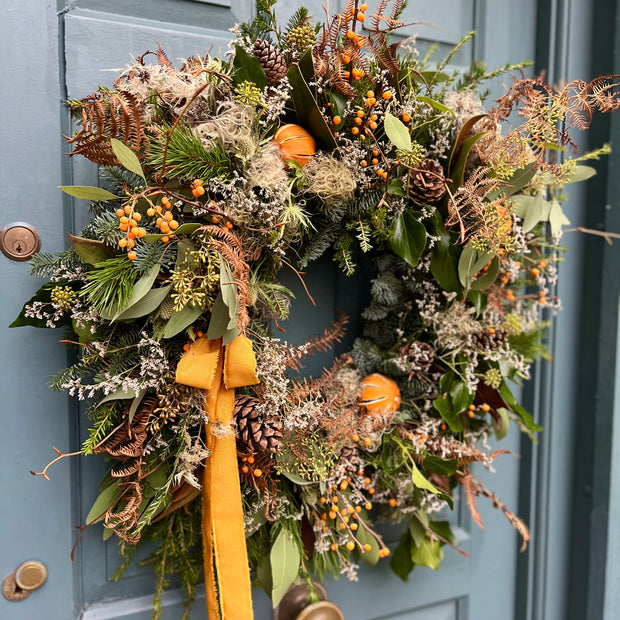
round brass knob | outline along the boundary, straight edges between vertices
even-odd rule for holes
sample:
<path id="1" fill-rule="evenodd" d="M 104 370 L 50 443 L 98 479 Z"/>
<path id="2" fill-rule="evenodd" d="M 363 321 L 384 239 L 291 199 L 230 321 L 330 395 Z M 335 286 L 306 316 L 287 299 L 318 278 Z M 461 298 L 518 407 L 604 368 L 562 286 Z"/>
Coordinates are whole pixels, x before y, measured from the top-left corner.
<path id="1" fill-rule="evenodd" d="M 28 561 L 19 566 L 15 573 L 15 582 L 20 589 L 27 591 L 32 591 L 38 589 L 46 582 L 48 574 L 45 565 L 37 561 Z"/>
<path id="2" fill-rule="evenodd" d="M 29 597 L 32 592 L 40 587 L 46 582 L 48 573 L 46 567 L 41 562 L 33 561 L 29 561 L 20 565 L 17 570 L 6 577 L 2 583 L 2 594 L 8 600 L 15 602 L 22 601 Z"/>
<path id="3" fill-rule="evenodd" d="M 329 601 L 320 601 L 307 607 L 297 616 L 295 620 L 344 620 L 344 615 L 338 606 Z"/>

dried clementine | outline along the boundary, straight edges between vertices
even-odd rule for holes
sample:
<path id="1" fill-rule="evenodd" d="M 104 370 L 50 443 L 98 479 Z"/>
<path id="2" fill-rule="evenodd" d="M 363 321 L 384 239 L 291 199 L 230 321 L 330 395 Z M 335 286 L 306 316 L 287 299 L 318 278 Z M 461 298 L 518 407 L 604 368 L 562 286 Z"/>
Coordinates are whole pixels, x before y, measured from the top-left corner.
<path id="1" fill-rule="evenodd" d="M 306 165 L 313 157 L 316 151 L 316 144 L 314 139 L 308 131 L 298 125 L 292 124 L 286 124 L 279 128 L 275 134 L 273 139 L 278 144 L 284 160 L 288 161 L 292 160 L 298 163 L 302 167 Z"/>
<path id="2" fill-rule="evenodd" d="M 399 408 L 401 400 L 400 391 L 395 381 L 379 373 L 373 373 L 362 380 L 361 406 L 365 409 L 368 414 L 375 415 L 394 412 Z"/>

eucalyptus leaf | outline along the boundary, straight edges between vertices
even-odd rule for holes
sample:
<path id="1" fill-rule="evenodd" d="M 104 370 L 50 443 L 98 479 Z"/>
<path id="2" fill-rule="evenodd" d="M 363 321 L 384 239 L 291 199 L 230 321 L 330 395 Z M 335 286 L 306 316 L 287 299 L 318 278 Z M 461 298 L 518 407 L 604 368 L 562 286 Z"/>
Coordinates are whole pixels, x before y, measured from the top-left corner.
<path id="1" fill-rule="evenodd" d="M 100 493 L 88 513 L 85 520 L 86 526 L 102 520 L 106 512 L 117 500 L 120 495 L 120 490 L 116 480 L 112 484 L 107 487 Z"/>
<path id="2" fill-rule="evenodd" d="M 195 322 L 203 312 L 202 305 L 191 306 L 187 305 L 179 312 L 174 312 L 168 321 L 164 329 L 163 337 L 167 339 L 176 335 Z"/>
<path id="3" fill-rule="evenodd" d="M 222 299 L 228 310 L 229 319 L 234 320 L 235 325 L 239 308 L 236 285 L 232 270 L 226 260 L 222 259 L 220 263 L 220 288 Z M 232 327 L 229 323 L 228 328 Z"/>
<path id="4" fill-rule="evenodd" d="M 496 280 L 499 273 L 500 266 L 499 264 L 499 260 L 496 255 L 492 260 L 488 270 L 485 274 L 478 277 L 472 282 L 471 287 L 474 290 L 484 290 L 489 286 Z"/>
<path id="5" fill-rule="evenodd" d="M 567 174 L 567 182 L 571 183 L 584 181 L 589 179 L 596 175 L 598 171 L 590 166 L 578 165 Z"/>
<path id="6" fill-rule="evenodd" d="M 229 344 L 236 338 L 241 334 L 240 330 L 236 327 L 228 329 L 222 338 L 222 344 L 225 346 Z"/>
<path id="7" fill-rule="evenodd" d="M 164 287 L 153 289 L 149 291 L 137 302 L 119 314 L 115 316 L 116 320 L 130 320 L 143 317 L 155 311 L 169 294 L 171 287 L 170 285 Z"/>
<path id="8" fill-rule="evenodd" d="M 208 339 L 213 340 L 222 337 L 226 333 L 229 320 L 228 306 L 224 303 L 221 290 L 211 308 L 211 316 L 207 331 L 207 335 Z"/>
<path id="9" fill-rule="evenodd" d="M 91 201 L 107 201 L 121 198 L 104 189 L 98 187 L 86 186 L 75 186 L 58 186 L 65 193 L 73 197 Z"/>
<path id="10" fill-rule="evenodd" d="M 110 140 L 112 149 L 116 157 L 122 166 L 131 172 L 141 177 L 146 181 L 142 166 L 137 156 L 134 151 L 118 139 L 112 138 Z"/>
<path id="11" fill-rule="evenodd" d="M 549 214 L 549 221 L 551 229 L 551 233 L 554 235 L 558 234 L 561 230 L 563 224 L 570 224 L 570 222 L 564 213 L 560 204 L 556 199 L 551 202 L 551 206 Z"/>
<path id="12" fill-rule="evenodd" d="M 300 565 L 300 555 L 299 550 L 291 535 L 286 529 L 282 529 L 278 535 L 270 551 L 270 559 L 272 579 L 272 603 L 274 608 L 278 605 L 284 595 L 292 583 L 297 579 Z"/>
<path id="13" fill-rule="evenodd" d="M 472 277 L 480 271 L 492 258 L 492 254 L 477 251 L 469 243 L 463 250 L 459 259 L 458 268 L 458 273 L 461 284 L 467 288 L 470 284 Z"/>
<path id="14" fill-rule="evenodd" d="M 392 251 L 412 266 L 416 266 L 419 261 L 426 246 L 427 234 L 424 225 L 419 221 L 414 213 L 410 211 L 405 211 L 396 217 L 390 229 L 391 235 L 390 239 Z"/>
<path id="15" fill-rule="evenodd" d="M 131 425 L 131 421 L 132 422 L 136 412 L 142 401 L 147 392 L 147 388 L 143 388 L 138 392 L 131 405 L 128 414 L 128 420 Z"/>
<path id="16" fill-rule="evenodd" d="M 293 472 L 287 471 L 282 471 L 278 473 L 280 473 L 291 481 L 297 485 L 304 486 L 315 484 L 314 482 L 306 480 L 302 478 L 297 474 Z"/>
<path id="17" fill-rule="evenodd" d="M 112 392 L 99 401 L 98 405 L 111 401 L 116 400 L 127 400 L 135 398 L 137 394 L 135 390 L 131 388 L 126 390 L 120 388 L 113 392 Z"/>
<path id="18" fill-rule="evenodd" d="M 412 147 L 412 143 L 408 128 L 404 123 L 387 111 L 384 118 L 384 129 L 387 136 L 392 143 L 397 148 L 408 152 Z"/>
<path id="19" fill-rule="evenodd" d="M 544 199 L 542 193 L 538 193 L 527 209 L 524 216 L 522 228 L 524 233 L 531 231 L 544 217 L 544 206 L 546 201 Z"/>
<path id="20" fill-rule="evenodd" d="M 110 252 L 102 241 L 88 239 L 67 233 L 67 235 L 73 247 L 82 261 L 91 265 L 95 265 L 104 261 L 111 257 L 112 253 Z"/>
<path id="21" fill-rule="evenodd" d="M 155 263 L 134 285 L 133 291 L 128 300 L 126 305 L 119 309 L 113 318 L 113 321 L 117 319 L 123 314 L 125 310 L 129 310 L 146 296 L 150 292 L 155 281 L 160 271 L 160 267 L 159 263 Z"/>

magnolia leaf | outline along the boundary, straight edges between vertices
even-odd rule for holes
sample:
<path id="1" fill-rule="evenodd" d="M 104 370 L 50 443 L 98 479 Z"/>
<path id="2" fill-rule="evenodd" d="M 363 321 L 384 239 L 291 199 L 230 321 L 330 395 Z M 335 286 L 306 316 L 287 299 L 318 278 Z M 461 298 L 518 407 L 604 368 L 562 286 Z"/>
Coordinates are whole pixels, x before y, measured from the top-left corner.
<path id="1" fill-rule="evenodd" d="M 408 582 L 409 575 L 415 566 L 411 557 L 411 537 L 406 533 L 402 535 L 400 542 L 391 555 L 390 566 L 393 572 L 405 582 Z"/>
<path id="2" fill-rule="evenodd" d="M 91 265 L 95 265 L 104 261 L 113 256 L 102 241 L 94 240 L 72 235 L 68 232 L 67 235 L 73 247 L 83 262 Z"/>
<path id="3" fill-rule="evenodd" d="M 98 187 L 86 186 L 58 186 L 65 193 L 76 198 L 92 201 L 105 201 L 118 199 L 121 198 L 104 189 Z"/>
<path id="4" fill-rule="evenodd" d="M 106 512 L 117 500 L 120 494 L 120 490 L 115 480 L 114 482 L 100 493 L 87 515 L 85 520 L 86 526 L 102 520 Z"/>
<path id="5" fill-rule="evenodd" d="M 408 128 L 404 123 L 387 111 L 384 118 L 384 129 L 387 136 L 392 143 L 397 148 L 408 152 L 412 147 L 412 143 Z"/>
<path id="6" fill-rule="evenodd" d="M 245 81 L 255 84 L 259 89 L 263 90 L 266 85 L 266 74 L 259 60 L 237 44 L 234 45 L 235 53 L 233 61 L 234 72 L 233 83 L 237 85 Z"/>
<path id="7" fill-rule="evenodd" d="M 463 183 L 464 172 L 470 151 L 476 143 L 488 133 L 486 132 L 480 132 L 464 140 L 458 152 L 458 158 L 454 164 L 449 170 L 449 176 L 452 181 L 449 186 L 450 191 L 453 195 Z"/>
<path id="8" fill-rule="evenodd" d="M 272 580 L 272 602 L 274 609 L 278 604 L 290 586 L 298 577 L 300 562 L 300 555 L 299 550 L 291 535 L 286 529 L 282 529 L 278 535 L 270 551 L 270 557 Z"/>
<path id="9" fill-rule="evenodd" d="M 443 558 L 443 546 L 437 539 L 432 543 L 427 537 L 420 546 L 414 546 L 411 551 L 411 560 L 417 565 L 427 566 L 435 570 L 439 568 L 440 563 Z"/>
<path id="10" fill-rule="evenodd" d="M 492 426 L 497 439 L 500 440 L 504 438 L 508 432 L 509 428 L 509 414 L 508 410 L 502 407 L 496 408 L 496 410 L 500 418 L 499 423 L 493 417 L 491 420 Z"/>
<path id="11" fill-rule="evenodd" d="M 439 494 L 440 492 L 419 470 L 416 464 L 411 460 L 410 465 L 412 469 L 412 479 L 415 486 L 422 489 L 425 489 L 435 494 Z"/>
<path id="12" fill-rule="evenodd" d="M 132 293 L 127 302 L 123 307 L 118 309 L 112 320 L 113 321 L 119 318 L 124 312 L 129 310 L 149 293 L 159 273 L 160 269 L 159 263 L 155 263 L 135 284 Z"/>
<path id="13" fill-rule="evenodd" d="M 112 149 L 116 157 L 122 166 L 131 172 L 141 177 L 146 181 L 142 166 L 135 152 L 118 139 L 111 138 L 110 141 Z"/>
<path id="14" fill-rule="evenodd" d="M 137 302 L 119 314 L 116 313 L 115 320 L 131 320 L 145 316 L 156 310 L 161 304 L 167 296 L 171 288 L 171 285 L 150 290 Z"/>
<path id="15" fill-rule="evenodd" d="M 51 291 L 58 286 L 67 285 L 66 281 L 61 282 L 50 282 L 40 287 L 36 293 L 26 302 L 17 318 L 10 324 L 9 328 L 28 326 L 43 328 L 47 327 L 47 322 L 45 318 L 39 318 L 30 316 L 26 316 L 26 308 L 36 302 L 51 303 Z M 59 327 L 71 324 L 70 316 L 64 315 L 56 325 Z"/>
<path id="16" fill-rule="evenodd" d="M 176 335 L 195 322 L 199 318 L 203 311 L 202 305 L 191 306 L 187 305 L 179 312 L 174 312 L 168 321 L 164 330 L 163 337 L 167 339 Z"/>
<path id="17" fill-rule="evenodd" d="M 188 235 L 194 232 L 201 227 L 201 224 L 195 223 L 186 223 L 181 225 L 175 230 L 173 234 L 177 236 L 182 235 Z M 165 234 L 148 234 L 141 238 L 144 241 L 151 242 L 162 238 L 165 236 L 171 237 L 171 233 Z"/>
<path id="18" fill-rule="evenodd" d="M 414 213 L 409 210 L 398 215 L 395 219 L 390 229 L 391 233 L 391 247 L 395 253 L 413 267 L 418 264 L 426 245 L 427 234 L 424 225 L 419 221 Z"/>
<path id="19" fill-rule="evenodd" d="M 110 528 L 105 528 L 104 526 L 103 531 L 103 533 L 102 538 L 104 542 L 111 538 L 114 534 L 114 529 Z"/>
<path id="20" fill-rule="evenodd" d="M 136 391 L 131 388 L 126 390 L 122 389 L 119 389 L 109 394 L 101 400 L 99 401 L 98 406 L 106 402 L 114 400 L 127 400 L 135 398 L 137 395 Z"/>
<path id="21" fill-rule="evenodd" d="M 496 279 L 499 273 L 499 260 L 496 255 L 492 260 L 488 270 L 485 274 L 477 278 L 472 282 L 471 287 L 474 290 L 484 290 L 493 283 Z"/>
<path id="22" fill-rule="evenodd" d="M 597 174 L 597 170 L 590 166 L 578 165 L 574 169 L 569 172 L 566 177 L 568 183 L 579 182 L 590 179 Z"/>
<path id="23" fill-rule="evenodd" d="M 441 239 L 435 246 L 432 251 L 430 268 L 432 274 L 441 288 L 447 291 L 461 291 L 461 286 L 458 278 L 457 269 L 457 255 L 458 249 L 455 245 L 444 244 Z M 450 238 L 446 233 L 445 237 Z"/>

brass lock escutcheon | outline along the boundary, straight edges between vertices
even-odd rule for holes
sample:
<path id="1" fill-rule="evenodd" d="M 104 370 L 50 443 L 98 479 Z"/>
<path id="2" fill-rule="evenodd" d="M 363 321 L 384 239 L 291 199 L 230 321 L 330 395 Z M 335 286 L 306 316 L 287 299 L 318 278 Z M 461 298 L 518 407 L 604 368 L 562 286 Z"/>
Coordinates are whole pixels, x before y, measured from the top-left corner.
<path id="1" fill-rule="evenodd" d="M 282 599 L 280 603 L 273 612 L 273 620 L 344 620 L 344 615 L 337 605 L 327 600 L 327 593 L 323 585 L 314 581 L 315 594 L 318 595 L 318 601 L 311 603 L 309 589 L 305 583 L 291 586 Z"/>
<path id="2" fill-rule="evenodd" d="M 2 583 L 2 594 L 7 600 L 15 602 L 21 601 L 29 597 L 32 592 L 45 584 L 48 574 L 44 564 L 37 561 L 29 561 L 21 564 L 16 571 L 7 576 Z"/>
<path id="3" fill-rule="evenodd" d="M 0 232 L 0 249 L 9 259 L 17 261 L 24 261 L 29 259 L 40 250 L 40 238 L 35 228 L 29 224 L 21 222 L 14 222 L 4 227 Z"/>

